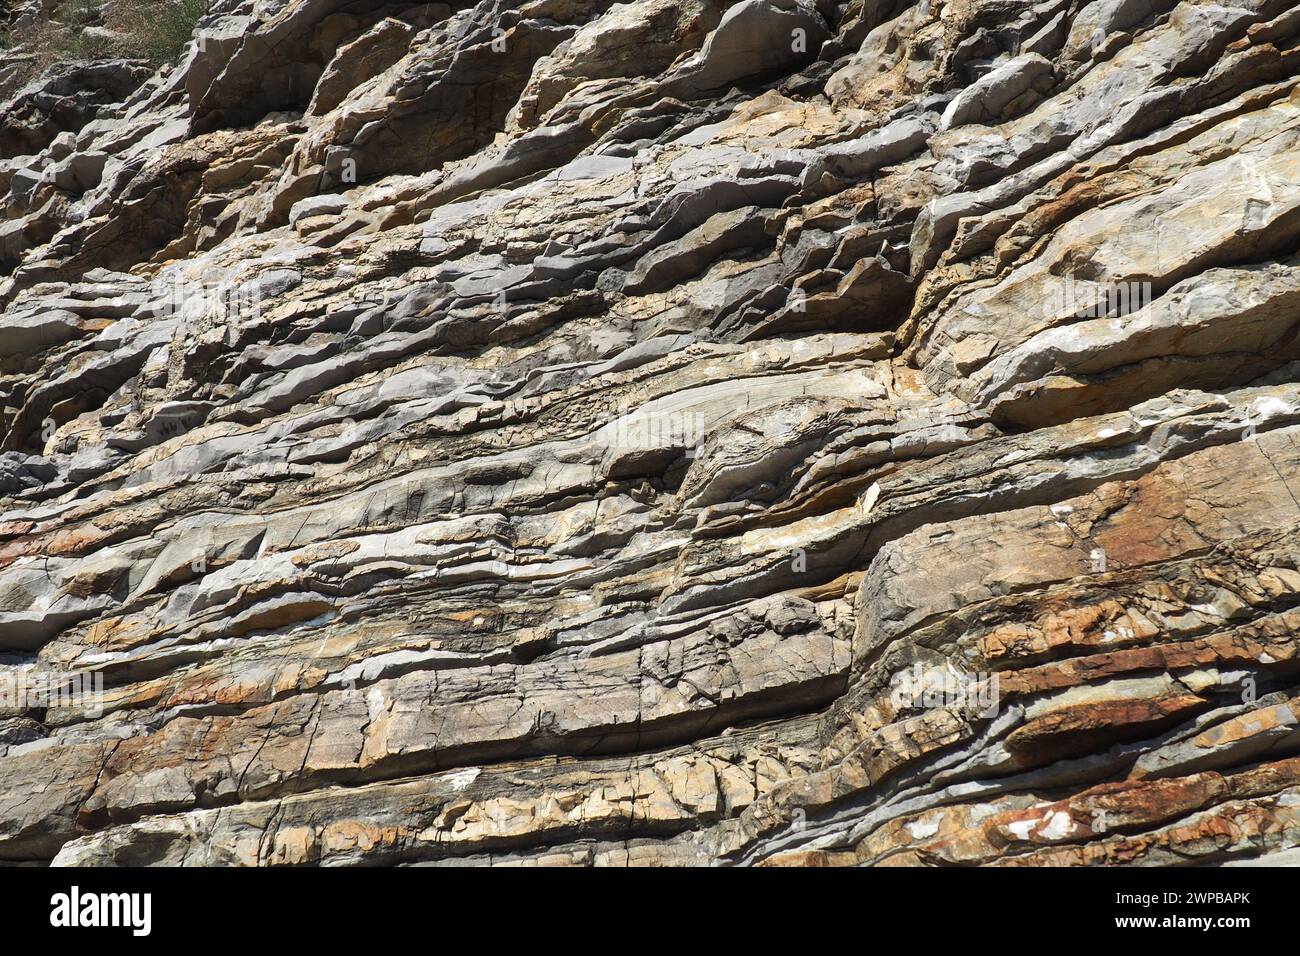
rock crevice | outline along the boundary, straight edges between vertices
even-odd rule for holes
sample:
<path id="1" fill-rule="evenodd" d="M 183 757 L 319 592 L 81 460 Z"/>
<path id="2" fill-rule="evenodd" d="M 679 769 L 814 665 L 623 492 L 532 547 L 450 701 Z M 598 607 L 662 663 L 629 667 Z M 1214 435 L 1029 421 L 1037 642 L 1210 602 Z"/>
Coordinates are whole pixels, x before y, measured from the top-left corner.
<path id="1" fill-rule="evenodd" d="M 745 0 L 498 0 L 445 4 L 214 0 L 177 63 L 101 60 L 56 64 L 0 105 L 0 861 L 80 864 L 1157 865 L 1287 859 L 1300 839 L 1300 17 L 1283 1 Z"/>

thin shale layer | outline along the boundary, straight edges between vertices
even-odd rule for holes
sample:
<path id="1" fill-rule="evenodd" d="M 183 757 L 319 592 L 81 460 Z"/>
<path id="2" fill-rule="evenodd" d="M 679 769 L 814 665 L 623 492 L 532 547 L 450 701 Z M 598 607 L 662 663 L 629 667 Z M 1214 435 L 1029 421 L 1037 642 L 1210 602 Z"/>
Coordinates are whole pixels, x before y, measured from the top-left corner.
<path id="1" fill-rule="evenodd" d="M 154 72 L 130 60 L 54 66 L 0 109 L 0 618 L 0 860 L 64 864 L 1163 865 L 1295 859 L 1300 823 L 1300 14 L 1281 0 L 922 0 L 673 0 L 416 3 L 215 0 L 179 64 Z M 49 682 L 76 679 L 81 694 L 49 694 Z"/>

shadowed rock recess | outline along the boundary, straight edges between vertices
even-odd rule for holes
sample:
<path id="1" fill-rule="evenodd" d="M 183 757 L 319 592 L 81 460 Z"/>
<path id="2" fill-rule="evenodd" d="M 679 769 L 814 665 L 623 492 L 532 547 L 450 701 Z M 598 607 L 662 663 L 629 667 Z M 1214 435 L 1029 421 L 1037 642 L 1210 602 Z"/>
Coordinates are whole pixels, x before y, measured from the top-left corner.
<path id="1" fill-rule="evenodd" d="M 62 864 L 1141 865 L 1300 862 L 1300 16 L 1292 0 L 630 0 L 387 4 L 372 0 L 216 0 L 178 63 L 155 71 L 136 60 L 56 64 L 0 108 L 0 677 L 0 861 Z"/>

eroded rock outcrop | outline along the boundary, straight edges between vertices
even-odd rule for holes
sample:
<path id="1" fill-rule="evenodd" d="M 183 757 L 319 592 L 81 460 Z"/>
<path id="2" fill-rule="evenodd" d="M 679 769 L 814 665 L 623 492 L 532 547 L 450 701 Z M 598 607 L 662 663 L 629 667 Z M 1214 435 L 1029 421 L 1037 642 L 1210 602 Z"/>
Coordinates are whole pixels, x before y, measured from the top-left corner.
<path id="1" fill-rule="evenodd" d="M 128 60 L 56 68 L 19 92 L 0 118 L 0 400 L 0 859 L 85 864 L 1128 865 L 1292 859 L 1300 838 L 1300 19 L 1289 2 L 662 0 L 398 4 L 216 0 L 180 63 L 153 73 Z M 93 695 L 18 694 L 75 676 Z"/>

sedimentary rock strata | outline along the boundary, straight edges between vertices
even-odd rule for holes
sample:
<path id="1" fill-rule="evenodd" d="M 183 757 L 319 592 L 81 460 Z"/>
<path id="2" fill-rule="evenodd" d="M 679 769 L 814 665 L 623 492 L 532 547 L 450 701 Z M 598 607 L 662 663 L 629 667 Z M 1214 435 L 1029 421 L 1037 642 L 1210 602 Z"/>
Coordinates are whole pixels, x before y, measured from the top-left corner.
<path id="1" fill-rule="evenodd" d="M 1300 826 L 1300 18 L 1289 1 L 669 0 L 422 3 L 215 0 L 179 63 L 158 69 L 120 59 L 55 65 L 0 108 L 0 619 L 0 861 L 79 864 L 1144 865 L 1295 860 Z M 49 693 L 74 676 L 85 693 Z"/>

